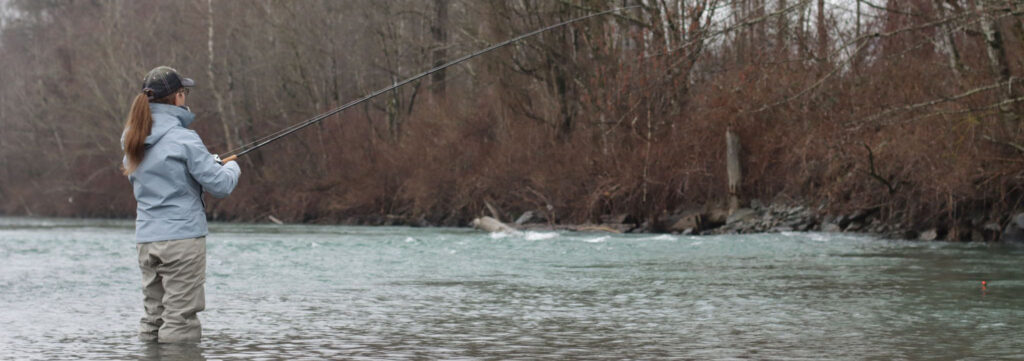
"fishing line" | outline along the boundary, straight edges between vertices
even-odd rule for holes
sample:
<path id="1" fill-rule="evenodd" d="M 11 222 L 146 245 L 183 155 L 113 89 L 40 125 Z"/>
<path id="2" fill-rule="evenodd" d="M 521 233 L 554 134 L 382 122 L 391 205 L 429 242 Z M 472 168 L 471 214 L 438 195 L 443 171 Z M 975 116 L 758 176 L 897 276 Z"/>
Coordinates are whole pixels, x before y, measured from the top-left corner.
<path id="1" fill-rule="evenodd" d="M 273 142 L 349 108 L 436 72 L 471 59 L 494 50 L 547 31 L 552 30 L 573 23 L 591 18 L 638 7 L 638 5 L 616 8 L 575 18 L 532 31 L 490 46 L 435 67 L 409 78 L 393 84 L 387 87 L 373 92 L 365 96 L 301 122 L 292 125 L 229 151 L 223 158 L 225 162 L 236 159 L 241 156 L 267 145 Z"/>

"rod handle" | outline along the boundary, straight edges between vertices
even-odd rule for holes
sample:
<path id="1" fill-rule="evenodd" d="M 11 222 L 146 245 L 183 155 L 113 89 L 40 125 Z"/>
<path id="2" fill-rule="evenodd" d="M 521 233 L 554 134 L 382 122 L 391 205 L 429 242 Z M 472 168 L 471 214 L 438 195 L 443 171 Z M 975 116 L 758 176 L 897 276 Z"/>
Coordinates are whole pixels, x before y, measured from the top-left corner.
<path id="1" fill-rule="evenodd" d="M 222 164 L 225 164 L 232 161 L 234 161 L 239 157 L 236 155 L 232 155 L 222 159 Z"/>

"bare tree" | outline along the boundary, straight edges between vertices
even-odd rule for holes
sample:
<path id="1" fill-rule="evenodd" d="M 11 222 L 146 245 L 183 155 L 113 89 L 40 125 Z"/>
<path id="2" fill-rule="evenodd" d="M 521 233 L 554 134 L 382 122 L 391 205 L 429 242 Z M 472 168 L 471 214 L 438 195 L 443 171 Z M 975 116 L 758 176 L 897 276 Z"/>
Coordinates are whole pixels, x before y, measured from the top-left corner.
<path id="1" fill-rule="evenodd" d="M 434 42 L 434 49 L 432 53 L 434 67 L 442 65 L 447 61 L 449 22 L 448 18 L 449 14 L 449 0 L 434 0 L 435 14 L 434 21 L 431 27 L 431 32 Z M 433 74 L 432 79 L 433 82 L 432 89 L 436 95 L 443 97 L 445 93 L 445 81 L 446 73 L 444 69 Z"/>
<path id="2" fill-rule="evenodd" d="M 990 69 L 999 81 L 1009 83 L 1011 79 L 1011 73 L 1007 57 L 1002 31 L 998 28 L 995 16 L 998 0 L 986 0 L 981 2 L 981 26 L 985 40 Z M 1015 98 L 1012 84 L 1010 84 L 1005 91 L 1001 91 L 1003 100 L 998 107 L 1004 122 L 1013 133 L 1019 132 L 1019 115 L 1014 112 L 1014 108 L 1008 100 Z"/>
<path id="3" fill-rule="evenodd" d="M 209 87 L 212 91 L 215 100 L 216 108 L 216 115 L 220 118 L 226 146 L 229 150 L 235 148 L 231 135 L 232 133 L 228 124 L 228 120 L 224 111 L 224 98 L 221 91 L 218 92 L 214 66 L 215 62 L 214 21 L 214 15 L 213 0 L 207 0 L 207 27 L 208 31 L 207 42 L 208 60 L 207 75 L 210 82 Z"/>

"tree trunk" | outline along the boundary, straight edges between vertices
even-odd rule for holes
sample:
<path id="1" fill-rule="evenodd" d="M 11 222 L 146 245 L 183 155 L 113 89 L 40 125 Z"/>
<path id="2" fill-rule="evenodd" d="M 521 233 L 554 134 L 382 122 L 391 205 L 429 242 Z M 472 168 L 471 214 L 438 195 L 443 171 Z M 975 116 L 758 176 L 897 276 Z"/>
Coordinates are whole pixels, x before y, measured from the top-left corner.
<path id="1" fill-rule="evenodd" d="M 861 0 L 856 0 L 855 15 L 855 39 L 860 39 L 862 35 L 861 24 L 861 17 L 862 13 L 861 6 Z M 858 49 L 852 54 L 851 63 L 851 67 L 853 68 L 854 72 L 858 72 L 860 68 L 860 47 L 858 43 Z M 867 39 L 863 39 L 865 40 L 860 41 L 867 41 Z"/>
<path id="2" fill-rule="evenodd" d="M 861 35 L 861 13 L 862 15 L 861 6 L 861 0 L 856 0 L 855 15 L 855 34 L 858 39 Z"/>
<path id="3" fill-rule="evenodd" d="M 741 144 L 739 139 L 734 132 L 728 129 L 726 133 L 727 149 L 727 168 L 729 200 L 729 214 L 740 208 L 740 200 L 739 195 L 742 182 L 742 171 L 740 161 Z"/>
<path id="4" fill-rule="evenodd" d="M 803 57 L 808 57 L 810 54 L 810 45 L 808 44 L 809 26 L 808 27 L 809 17 L 808 12 L 810 7 L 807 5 L 810 3 L 805 3 L 800 6 L 799 15 L 797 21 L 796 37 L 799 55 Z"/>
<path id="5" fill-rule="evenodd" d="M 944 34 L 942 38 L 950 69 L 954 75 L 957 81 L 962 80 L 962 75 L 963 67 L 958 50 L 956 46 L 953 29 L 951 23 L 947 23 L 942 26 L 941 30 Z M 938 12 L 941 18 L 946 18 L 947 14 L 945 7 L 945 2 L 942 0 L 934 0 Z"/>
<path id="6" fill-rule="evenodd" d="M 433 63 L 435 67 L 443 65 L 447 59 L 449 0 L 435 0 L 434 4 L 436 13 L 431 31 L 434 42 L 434 48 L 432 53 Z M 432 90 L 436 96 L 443 97 L 445 93 L 445 81 L 446 75 L 445 70 L 436 71 L 432 76 L 433 85 Z"/>
<path id="7" fill-rule="evenodd" d="M 570 103 L 574 100 L 569 96 L 570 91 L 566 71 L 557 65 L 555 68 L 555 81 L 556 91 L 559 101 L 559 107 L 560 121 L 557 130 L 557 135 L 560 140 L 567 140 L 572 132 L 574 124 L 573 118 L 574 114 Z"/>
<path id="8" fill-rule="evenodd" d="M 788 45 L 787 39 L 789 36 L 789 17 L 784 13 L 778 16 L 776 27 L 776 49 L 780 55 L 781 54 L 780 58 L 785 59 L 788 55 Z M 788 5 L 786 0 L 778 0 L 778 9 L 786 9 Z"/>
<path id="9" fill-rule="evenodd" d="M 231 134 L 227 119 L 225 115 L 222 95 L 217 91 L 216 87 L 214 67 L 215 58 L 214 51 L 214 14 L 212 4 L 212 0 L 207 0 L 208 20 L 208 77 L 210 81 L 209 87 L 214 96 L 217 110 L 217 114 L 221 121 L 225 139 L 227 150 L 234 150 L 234 144 L 232 140 Z"/>
<path id="10" fill-rule="evenodd" d="M 818 56 L 820 62 L 824 64 L 828 62 L 829 55 L 828 52 L 828 30 L 826 24 L 825 10 L 824 9 L 825 4 L 824 0 L 818 0 L 817 11 L 817 24 Z"/>
<path id="11" fill-rule="evenodd" d="M 987 0 L 982 3 L 985 8 L 982 9 L 981 24 L 985 40 L 991 70 L 1000 82 L 1008 82 L 1012 80 L 1009 65 L 1007 60 L 1005 46 L 1002 35 L 996 23 L 992 13 L 992 9 L 996 5 L 994 0 Z M 1009 100 L 1014 98 L 1011 83 L 1001 91 L 1002 96 L 1001 99 L 1002 103 L 999 106 L 1001 117 L 1012 134 L 1016 134 L 1018 126 L 1017 121 L 1017 117 Z"/>

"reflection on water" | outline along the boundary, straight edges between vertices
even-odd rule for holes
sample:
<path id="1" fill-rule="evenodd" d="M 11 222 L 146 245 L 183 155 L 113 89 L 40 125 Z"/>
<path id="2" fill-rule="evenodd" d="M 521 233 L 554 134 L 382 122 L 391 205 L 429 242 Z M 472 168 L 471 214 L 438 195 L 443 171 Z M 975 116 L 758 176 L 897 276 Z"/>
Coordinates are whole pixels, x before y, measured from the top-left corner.
<path id="1" fill-rule="evenodd" d="M 139 360 L 148 361 L 175 361 L 177 360 L 186 361 L 207 360 L 200 345 L 194 344 L 163 344 L 147 342 L 143 344 L 144 350 Z"/>
<path id="2" fill-rule="evenodd" d="M 141 313 L 140 276 L 135 261 L 131 222 L 0 218 L 0 359 L 56 359 L 67 358 L 161 360 L 244 359 L 406 359 L 410 358 L 591 359 L 679 358 L 690 359 L 1024 359 L 1024 273 L 1021 248 L 978 245 L 882 241 L 850 235 L 798 234 L 705 237 L 585 234 L 543 232 L 520 235 L 488 235 L 467 230 L 309 226 L 214 225 L 208 241 L 207 311 L 200 314 L 205 330 L 200 345 L 165 345 L 139 342 L 133 330 Z M 982 280 L 989 282 L 984 294 L 979 286 Z"/>

